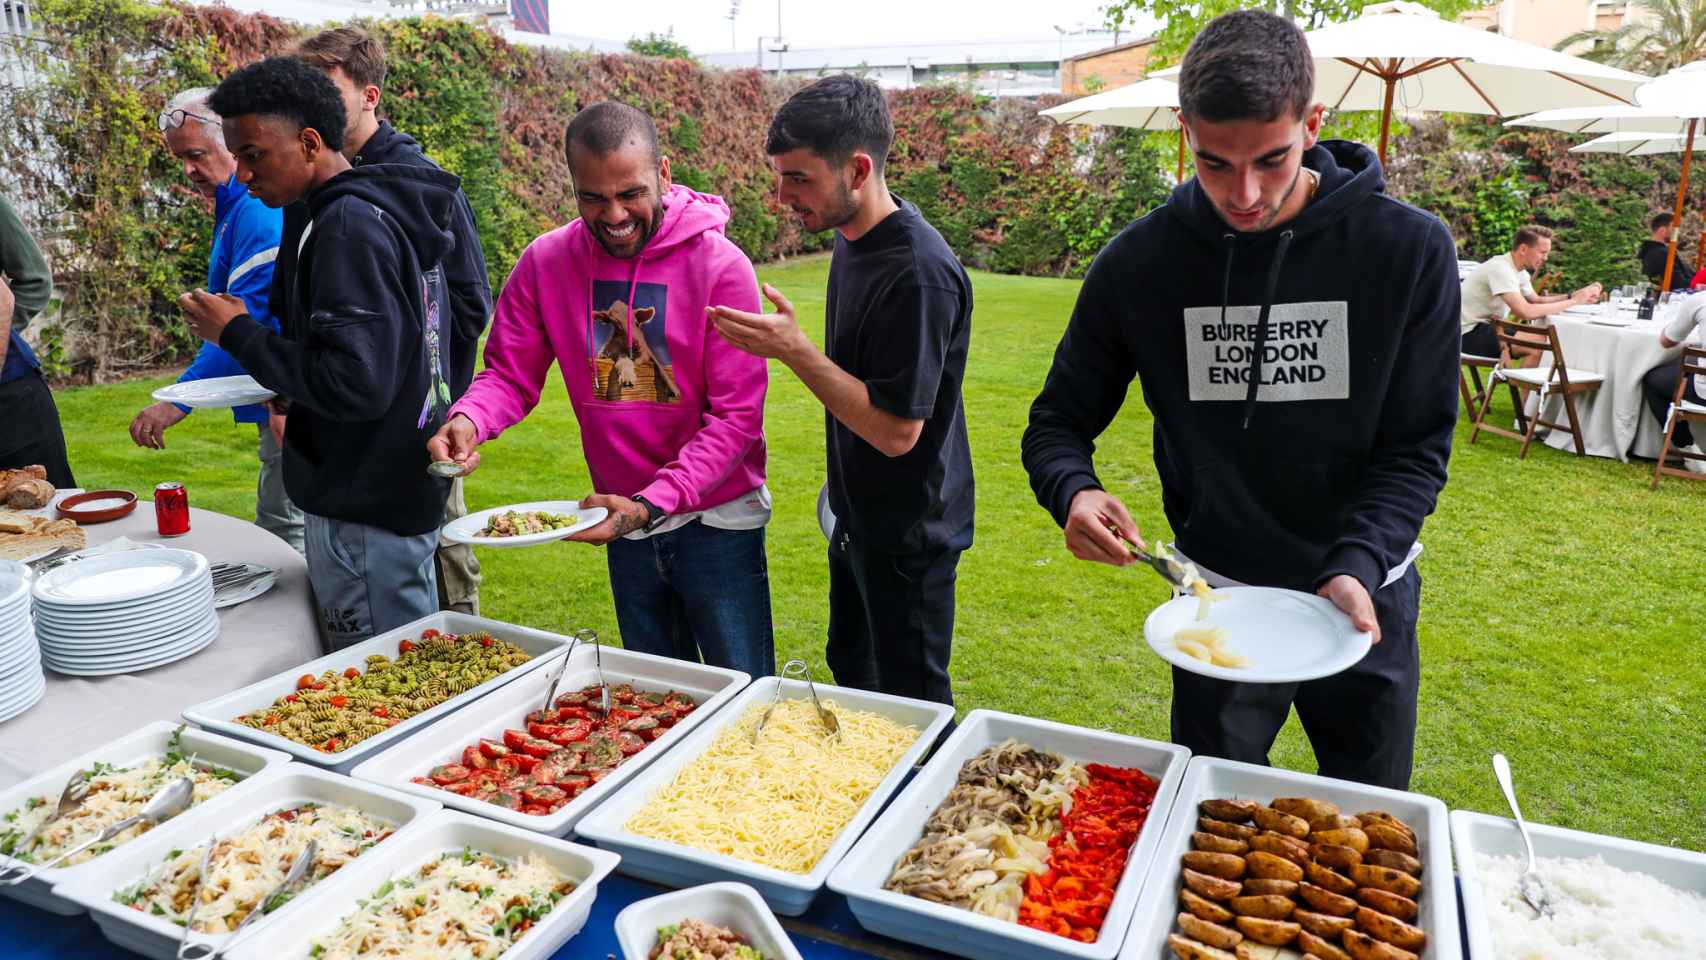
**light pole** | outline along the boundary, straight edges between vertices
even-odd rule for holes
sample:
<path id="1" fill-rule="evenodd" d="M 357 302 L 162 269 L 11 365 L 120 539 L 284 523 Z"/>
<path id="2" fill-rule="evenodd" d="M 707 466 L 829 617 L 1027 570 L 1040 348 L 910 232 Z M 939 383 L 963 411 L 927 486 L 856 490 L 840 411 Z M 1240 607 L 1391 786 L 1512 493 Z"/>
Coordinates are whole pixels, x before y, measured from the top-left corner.
<path id="1" fill-rule="evenodd" d="M 741 0 L 731 0 L 730 9 L 725 18 L 730 21 L 731 35 L 731 51 L 737 50 L 736 27 L 736 22 L 740 9 Z"/>

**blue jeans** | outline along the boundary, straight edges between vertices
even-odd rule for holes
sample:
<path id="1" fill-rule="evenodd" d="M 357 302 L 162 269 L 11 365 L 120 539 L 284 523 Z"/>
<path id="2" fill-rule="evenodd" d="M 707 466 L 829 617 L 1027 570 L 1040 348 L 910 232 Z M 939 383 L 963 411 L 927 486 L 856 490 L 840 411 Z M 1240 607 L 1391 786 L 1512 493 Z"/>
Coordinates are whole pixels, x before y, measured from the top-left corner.
<path id="1" fill-rule="evenodd" d="M 775 673 L 771 604 L 763 528 L 740 531 L 711 528 L 696 520 L 677 529 L 639 540 L 618 539 L 607 546 L 607 559 L 613 597 L 623 646 L 630 650 L 688 660 L 741 671 L 757 677 Z"/>

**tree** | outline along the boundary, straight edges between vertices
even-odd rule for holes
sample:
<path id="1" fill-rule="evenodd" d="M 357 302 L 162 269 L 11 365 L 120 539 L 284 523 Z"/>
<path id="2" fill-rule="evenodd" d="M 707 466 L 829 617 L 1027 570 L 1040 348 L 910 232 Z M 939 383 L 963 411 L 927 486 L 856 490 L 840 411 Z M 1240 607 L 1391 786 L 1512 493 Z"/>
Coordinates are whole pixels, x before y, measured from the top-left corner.
<path id="1" fill-rule="evenodd" d="M 672 26 L 665 33 L 648 32 L 645 37 L 631 37 L 626 44 L 627 49 L 636 54 L 666 58 L 684 59 L 697 62 L 689 47 L 674 39 Z"/>
<path id="2" fill-rule="evenodd" d="M 1116 30 L 1127 29 L 1140 18 L 1154 18 L 1162 23 L 1148 64 L 1151 70 L 1176 61 L 1201 29 L 1215 17 L 1238 9 L 1257 8 L 1284 15 L 1308 30 L 1351 19 L 1376 0 L 1269 0 L 1262 2 L 1247 0 L 1110 0 L 1103 10 L 1109 27 Z M 1481 4 L 1472 0 L 1421 0 L 1421 4 L 1449 18 Z M 1684 0 L 1662 0 L 1666 2 L 1688 2 Z"/>
<path id="3" fill-rule="evenodd" d="M 1580 56 L 1636 72 L 1658 75 L 1706 56 L 1706 3 L 1701 0 L 1632 0 L 1623 25 L 1615 31 L 1581 31 L 1565 38 L 1556 46 L 1560 51 L 1587 44 Z"/>

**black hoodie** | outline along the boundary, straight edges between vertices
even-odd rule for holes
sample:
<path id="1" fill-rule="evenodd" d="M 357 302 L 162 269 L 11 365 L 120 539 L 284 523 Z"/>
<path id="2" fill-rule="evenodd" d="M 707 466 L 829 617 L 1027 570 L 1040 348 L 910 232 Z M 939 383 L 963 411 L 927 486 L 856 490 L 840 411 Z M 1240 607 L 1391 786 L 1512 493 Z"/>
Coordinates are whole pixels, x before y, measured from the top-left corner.
<path id="1" fill-rule="evenodd" d="M 1092 464 L 1094 442 L 1116 415 L 1135 376 L 1154 419 L 1153 447 L 1165 511 L 1180 550 L 1209 569 L 1240 582 L 1310 590 L 1338 573 L 1356 576 L 1372 594 L 1405 558 L 1444 483 L 1457 410 L 1455 377 L 1459 351 L 1459 288 L 1453 239 L 1437 218 L 1384 195 L 1384 177 L 1372 152 L 1357 144 L 1330 140 L 1306 152 L 1304 164 L 1320 174 L 1318 194 L 1297 217 L 1263 233 L 1238 234 L 1224 224 L 1195 179 L 1176 187 L 1168 203 L 1127 227 L 1098 255 L 1087 276 L 1023 439 L 1023 459 L 1039 502 L 1063 525 L 1073 494 L 1101 486 Z"/>
<path id="2" fill-rule="evenodd" d="M 403 536 L 429 532 L 441 524 L 450 481 L 428 476 L 426 445 L 449 407 L 448 355 L 439 341 L 449 313 L 441 262 L 454 246 L 451 226 L 458 179 L 441 171 L 402 165 L 369 165 L 345 171 L 307 196 L 304 209 L 310 221 L 300 247 L 281 335 L 243 315 L 225 329 L 219 342 L 258 382 L 291 401 L 283 453 L 285 487 L 294 503 L 316 515 L 381 527 Z"/>
<path id="3" fill-rule="evenodd" d="M 458 186 L 450 230 L 455 237 L 455 249 L 443 260 L 453 322 L 450 329 L 450 386 L 454 398 L 460 398 L 472 381 L 480 339 L 492 313 L 493 301 L 474 213 L 464 193 Z M 418 142 L 383 120 L 352 161 L 352 165 L 399 164 L 435 170 L 442 169 L 426 155 Z M 287 314 L 291 277 L 295 269 L 296 249 L 308 217 L 305 203 L 295 203 L 284 207 L 283 232 L 269 300 L 273 314 L 282 318 Z"/>

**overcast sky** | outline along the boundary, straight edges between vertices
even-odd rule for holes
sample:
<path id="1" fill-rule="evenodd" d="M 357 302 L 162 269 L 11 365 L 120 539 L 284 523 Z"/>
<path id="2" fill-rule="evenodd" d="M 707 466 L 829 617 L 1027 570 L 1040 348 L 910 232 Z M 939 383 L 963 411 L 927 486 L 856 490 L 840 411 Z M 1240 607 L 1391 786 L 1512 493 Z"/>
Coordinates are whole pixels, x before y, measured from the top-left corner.
<path id="1" fill-rule="evenodd" d="M 1083 25 L 1100 26 L 1105 0 L 867 0 L 849 4 L 812 0 L 781 0 L 781 30 L 789 45 L 797 48 L 870 44 L 1054 38 L 1054 24 L 1070 29 Z M 551 0 L 552 32 L 592 36 L 617 41 L 673 28 L 675 37 L 699 53 L 755 49 L 757 36 L 777 33 L 777 0 L 741 0 L 733 26 L 735 45 L 731 48 L 730 0 L 643 0 L 637 3 Z"/>

